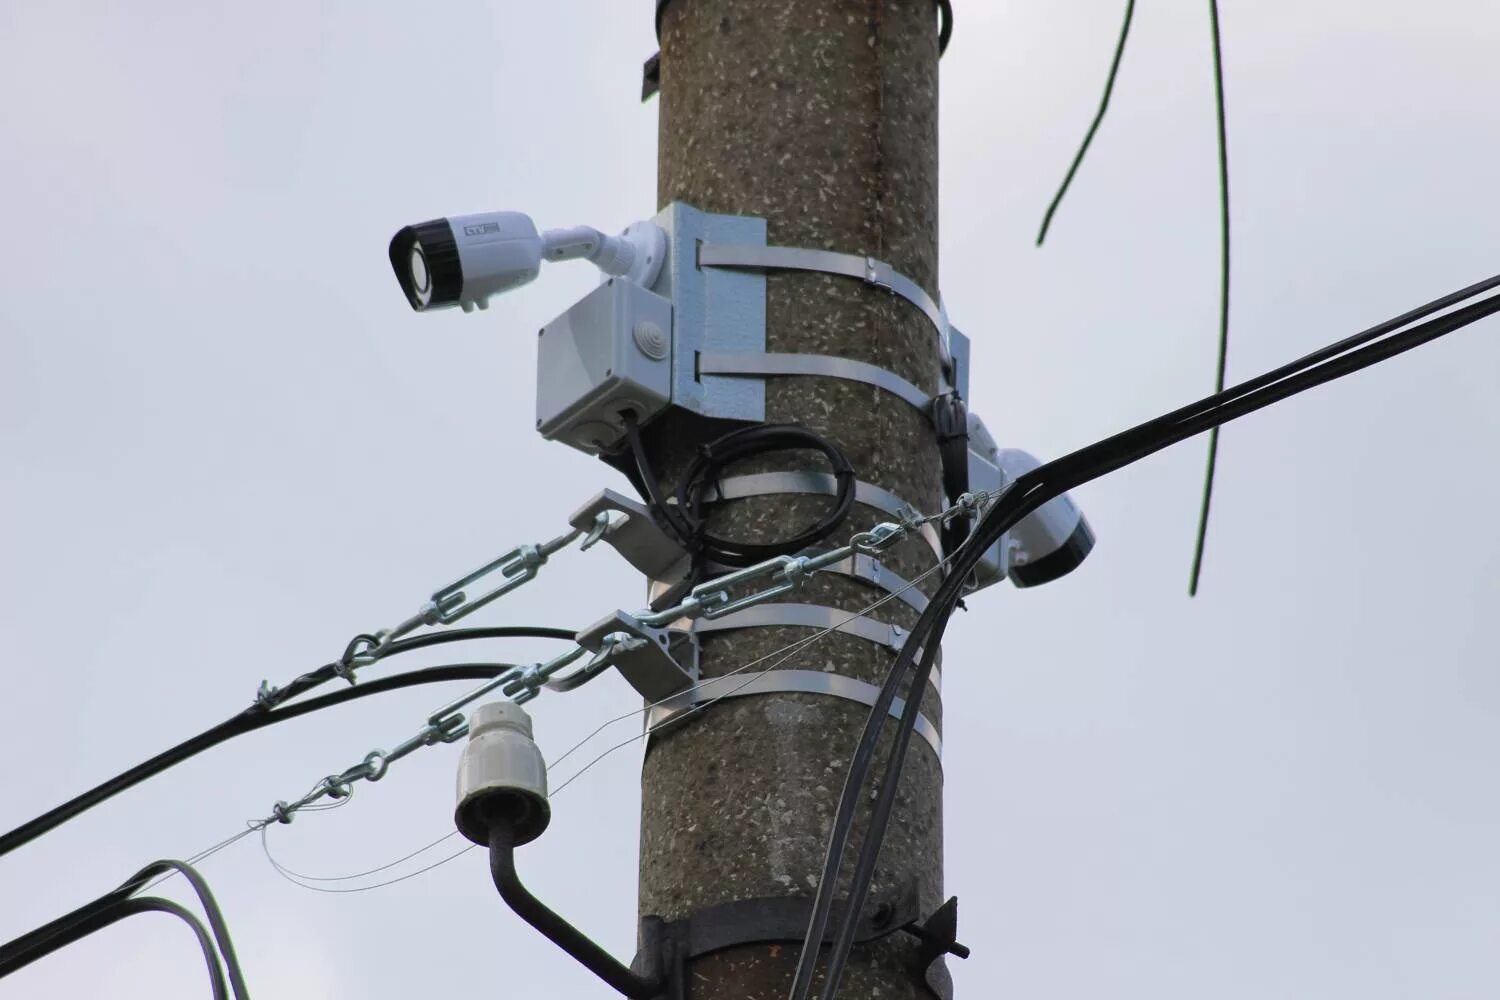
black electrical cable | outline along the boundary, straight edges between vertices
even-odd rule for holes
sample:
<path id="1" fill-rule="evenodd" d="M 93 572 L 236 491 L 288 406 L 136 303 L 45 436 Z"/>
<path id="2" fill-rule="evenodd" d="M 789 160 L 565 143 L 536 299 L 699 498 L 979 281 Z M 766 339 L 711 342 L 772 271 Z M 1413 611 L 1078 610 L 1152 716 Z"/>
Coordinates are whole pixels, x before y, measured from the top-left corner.
<path id="1" fill-rule="evenodd" d="M 799 552 L 830 536 L 843 524 L 853 506 L 856 480 L 853 468 L 838 447 L 808 428 L 792 424 L 762 424 L 735 430 L 701 447 L 674 489 L 672 503 L 662 492 L 642 442 L 634 413 L 624 413 L 627 441 L 637 470 L 638 486 L 658 523 L 688 551 L 699 569 L 706 560 L 727 567 L 745 567 L 773 557 Z M 716 487 L 724 469 L 735 462 L 765 454 L 797 450 L 817 451 L 828 460 L 837 484 L 833 508 L 812 526 L 789 537 L 770 543 L 755 543 L 723 538 L 707 532 L 703 507 L 706 494 Z"/>
<path id="2" fill-rule="evenodd" d="M 942 632 L 960 589 L 947 586 L 972 566 L 987 547 L 1032 510 L 1066 490 L 1208 428 L 1311 387 L 1383 360 L 1500 310 L 1500 295 L 1343 358 L 1326 362 L 1315 369 L 1249 395 L 1241 390 L 1238 401 L 1207 406 L 1194 417 L 1168 424 L 1165 433 L 1159 427 L 1152 438 L 1142 441 L 1143 433 L 1167 418 L 1161 418 L 1065 457 L 1019 479 L 981 525 L 972 549 L 966 550 L 928 609 L 933 613 L 912 630 L 907 646 L 893 667 L 876 708 L 888 713 L 890 698 L 918 643 L 931 650 L 914 680 L 887 767 L 880 780 L 880 794 L 866 834 L 846 911 L 857 913 L 867 892 L 915 721 L 920 694 L 926 683 Z M 852 927 L 847 918 L 837 936 L 825 981 L 824 1000 L 832 999 L 852 942 Z M 856 763 L 861 768 L 857 782 L 845 784 L 845 795 L 852 803 L 868 769 L 873 743 L 868 754 L 856 755 L 849 777 L 854 779 Z M 873 712 L 866 726 L 877 736 L 885 716 L 876 717 Z M 797 998 L 802 975 L 800 964 L 792 995 Z M 836 824 L 847 815 L 842 798 Z M 823 912 L 826 927 L 826 909 L 815 904 L 814 917 Z M 1047 475 L 1061 476 L 1059 481 L 1048 484 Z M 846 820 L 843 846 L 852 823 Z M 1126 450 L 1125 442 L 1136 442 Z"/>
<path id="3" fill-rule="evenodd" d="M 22 960 L 0 970 L 1 978 L 73 942 L 105 928 L 126 917 L 145 912 L 163 912 L 178 917 L 192 930 L 198 942 L 208 969 L 214 1000 L 228 1000 L 229 994 L 226 988 L 223 972 L 214 953 L 212 941 L 202 923 L 183 907 L 173 901 L 159 897 L 143 897 L 115 901 L 93 913 Z"/>
<path id="4" fill-rule="evenodd" d="M 1053 217 L 1070 186 L 1107 112 L 1132 22 L 1135 0 L 1127 0 L 1125 14 L 1099 107 L 1074 158 L 1059 188 L 1045 213 L 1036 240 L 1036 245 L 1041 247 L 1049 230 Z"/>
<path id="5" fill-rule="evenodd" d="M 1500 310 L 1500 296 L 1496 296 L 1396 336 L 1251 393 L 1242 385 L 1231 392 L 1239 397 L 1227 403 L 1218 402 L 1224 393 L 1074 453 L 1020 478 L 982 523 L 975 544 L 955 566 L 950 581 L 974 563 L 987 546 L 1033 509 L 1068 489 L 1213 426 L 1417 346 Z M 903 713 L 898 739 L 880 783 L 881 793 L 866 836 L 849 903 L 857 910 L 868 887 L 892 804 L 904 753 L 917 718 L 911 707 L 919 698 L 909 694 L 908 711 Z M 947 581 L 929 608 L 938 616 L 914 628 L 908 646 L 939 638 L 941 629 L 932 630 L 931 621 L 947 621 L 957 589 L 944 593 Z M 830 963 L 824 998 L 833 997 L 852 936 L 842 927 Z M 887 680 L 892 683 L 910 663 L 909 651 L 904 649 Z M 911 687 L 919 693 L 932 663 L 924 655 L 924 665 Z M 863 767 L 854 791 L 861 787 L 869 764 L 869 754 L 851 764 L 851 779 L 856 762 Z M 867 724 L 878 728 L 885 718 L 872 715 Z M 1181 418 L 1183 411 L 1196 411 L 1196 415 Z"/>
<path id="6" fill-rule="evenodd" d="M 343 689 L 285 706 L 257 718 L 247 732 L 273 725 L 297 717 L 365 697 L 414 686 L 463 680 L 490 680 L 513 668 L 515 664 L 503 663 L 477 662 L 442 665 L 405 672 L 364 682 L 356 687 Z"/>
<path id="7" fill-rule="evenodd" d="M 944 495 L 954 500 L 969 491 L 969 435 L 967 406 L 956 392 L 935 397 L 932 406 L 932 416 L 940 459 Z M 970 518 L 953 518 L 941 526 L 942 549 L 945 555 L 957 552 L 970 531 Z"/>
<path id="8" fill-rule="evenodd" d="M 1217 129 L 1220 217 L 1220 287 L 1219 324 L 1215 384 L 1215 392 L 1224 390 L 1229 329 L 1230 270 L 1230 208 L 1223 65 L 1217 0 L 1209 0 Z M 1189 596 L 1196 596 L 1201 574 L 1216 467 L 1220 428 L 1214 427 L 1209 432 L 1204 484 L 1190 573 Z"/>
<path id="9" fill-rule="evenodd" d="M 815 943 L 823 939 L 841 859 L 851 834 L 854 806 L 870 767 L 876 742 L 893 698 L 920 647 L 925 654 L 909 689 L 896 740 L 879 783 L 880 792 L 862 848 L 844 918 L 830 958 L 824 997 L 832 1000 L 852 941 L 852 927 L 869 886 L 920 703 L 944 628 L 962 593 L 962 581 L 988 547 L 1035 508 L 1066 491 L 1205 430 L 1295 394 L 1382 361 L 1500 311 L 1499 294 L 1357 350 L 1349 349 L 1499 283 L 1498 276 L 1322 349 L 1278 369 L 1069 454 L 1017 479 L 996 501 L 961 552 L 888 673 L 853 758 L 831 832 L 825 867 L 790 997 L 799 1000 L 809 997 L 816 958 Z"/>
<path id="10" fill-rule="evenodd" d="M 182 875 L 189 883 L 198 898 L 206 916 L 227 971 L 230 985 L 237 1000 L 248 1000 L 248 992 L 227 924 L 214 896 L 207 883 L 194 867 L 188 863 L 174 860 L 164 860 L 147 867 L 146 871 L 157 870 L 164 874 L 168 871 L 174 871 Z"/>
<path id="11" fill-rule="evenodd" d="M 259 703 L 119 774 L 0 836 L 0 856 L 7 854 L 115 795 L 214 746 L 287 717 L 284 702 L 338 675 L 335 665 L 328 665 L 298 678 L 277 694 L 272 707 Z M 518 626 L 461 629 L 398 640 L 376 653 L 378 659 L 441 643 L 484 638 L 540 638 L 572 640 L 576 633 L 563 629 Z M 371 681 L 342 693 L 373 688 L 370 693 L 392 689 Z M 323 707 L 350 699 L 329 697 Z M 301 709 L 293 714 L 302 714 L 310 709 Z"/>
<path id="12" fill-rule="evenodd" d="M 419 649 L 456 642 L 489 639 L 534 638 L 567 641 L 574 641 L 577 632 L 560 628 L 532 626 L 502 626 L 449 629 L 439 632 L 428 633 L 393 641 L 378 651 L 378 659 Z"/>
<path id="13" fill-rule="evenodd" d="M 173 860 L 161 860 L 146 866 L 110 892 L 0 947 L 0 979 L 9 974 L 132 913 L 156 910 L 174 913 L 194 928 L 215 982 L 215 997 L 225 996 L 219 959 L 227 970 L 229 985 L 238 1000 L 248 1000 L 249 994 L 227 924 L 212 892 L 198 871 L 187 863 Z M 213 933 L 212 942 L 198 920 L 175 903 L 157 897 L 134 897 L 153 878 L 174 872 L 183 875 L 199 899 Z"/>

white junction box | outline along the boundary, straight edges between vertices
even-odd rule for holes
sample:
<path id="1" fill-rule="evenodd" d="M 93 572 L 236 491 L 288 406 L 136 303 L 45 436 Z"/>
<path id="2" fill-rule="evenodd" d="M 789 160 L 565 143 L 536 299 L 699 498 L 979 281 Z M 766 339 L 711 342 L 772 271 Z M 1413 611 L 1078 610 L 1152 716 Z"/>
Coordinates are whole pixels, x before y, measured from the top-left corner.
<path id="1" fill-rule="evenodd" d="M 537 428 L 542 435 L 592 454 L 614 450 L 625 441 L 624 411 L 634 411 L 638 423 L 645 424 L 670 403 L 672 390 L 673 336 L 672 302 L 625 279 L 608 279 L 539 332 L 536 408 Z"/>

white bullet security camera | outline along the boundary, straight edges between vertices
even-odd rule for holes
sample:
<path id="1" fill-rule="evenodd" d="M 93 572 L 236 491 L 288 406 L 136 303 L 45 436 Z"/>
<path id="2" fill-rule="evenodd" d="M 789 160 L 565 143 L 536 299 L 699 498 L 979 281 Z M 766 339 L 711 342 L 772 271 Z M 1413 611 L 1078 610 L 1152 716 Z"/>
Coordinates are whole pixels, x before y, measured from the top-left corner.
<path id="1" fill-rule="evenodd" d="M 650 288 L 658 276 L 666 254 L 666 233 L 651 221 L 633 223 L 617 236 L 608 236 L 595 229 L 584 226 L 538 232 L 530 217 L 518 212 L 494 212 L 437 219 L 402 228 L 390 241 L 389 257 L 402 291 L 415 311 L 456 306 L 466 311 L 487 307 L 489 297 L 530 282 L 536 277 L 543 261 L 589 259 L 605 273 Z"/>

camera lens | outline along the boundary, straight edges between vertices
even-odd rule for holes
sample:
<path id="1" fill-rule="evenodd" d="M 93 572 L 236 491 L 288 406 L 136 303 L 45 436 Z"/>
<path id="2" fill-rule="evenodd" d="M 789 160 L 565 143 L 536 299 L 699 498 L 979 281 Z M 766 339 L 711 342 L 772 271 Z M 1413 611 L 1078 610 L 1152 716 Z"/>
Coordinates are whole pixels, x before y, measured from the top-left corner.
<path id="1" fill-rule="evenodd" d="M 417 296 L 424 304 L 431 298 L 430 276 L 425 256 L 420 245 L 414 245 L 411 250 L 409 262 L 413 288 Z"/>
<path id="2" fill-rule="evenodd" d="M 463 272 L 452 229 L 447 220 L 440 219 L 402 228 L 393 238 L 389 248 L 389 257 L 397 280 L 410 305 L 417 310 L 458 304 L 463 285 Z"/>

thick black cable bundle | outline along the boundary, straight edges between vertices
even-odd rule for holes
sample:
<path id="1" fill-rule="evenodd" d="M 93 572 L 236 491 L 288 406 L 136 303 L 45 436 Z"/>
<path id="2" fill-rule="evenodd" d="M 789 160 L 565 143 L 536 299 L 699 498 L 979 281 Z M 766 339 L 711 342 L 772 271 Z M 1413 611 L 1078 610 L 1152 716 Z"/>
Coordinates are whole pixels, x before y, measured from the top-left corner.
<path id="1" fill-rule="evenodd" d="M 842 858 L 852 834 L 854 811 L 872 764 L 876 743 L 893 701 L 910 670 L 916 666 L 892 748 L 879 781 L 879 793 L 862 846 L 841 923 L 828 961 L 823 1000 L 835 997 L 894 804 L 902 768 L 944 630 L 962 594 L 963 582 L 986 550 L 1030 512 L 1060 494 L 1195 435 L 1300 392 L 1385 360 L 1500 311 L 1500 295 L 1494 295 L 1373 344 L 1373 340 L 1500 284 L 1499 275 L 1335 343 L 1263 375 L 1074 452 L 1018 478 L 996 500 L 949 568 L 949 573 L 890 668 L 854 754 L 833 823 L 819 887 L 789 1000 L 810 998 L 818 943 L 824 939 Z M 918 648 L 923 652 L 921 663 L 914 663 Z"/>
<path id="2" fill-rule="evenodd" d="M 745 567 L 777 556 L 797 553 L 830 536 L 842 525 L 853 506 L 856 482 L 854 468 L 834 444 L 807 428 L 793 424 L 763 424 L 732 431 L 703 446 L 674 489 L 671 502 L 662 494 L 632 414 L 625 414 L 628 443 L 636 468 L 636 483 L 659 525 L 685 548 L 699 568 L 707 561 L 728 567 Z M 781 451 L 817 451 L 827 459 L 836 481 L 835 506 L 810 528 L 772 543 L 753 543 L 724 538 L 708 533 L 703 508 L 706 496 L 713 493 L 726 467 L 748 458 Z"/>
<path id="3" fill-rule="evenodd" d="M 227 969 L 229 988 L 237 1000 L 248 1000 L 249 995 L 226 922 L 211 891 L 199 873 L 192 866 L 180 861 L 165 860 L 152 863 L 133 875 L 117 888 L 93 901 L 0 947 L 0 979 L 68 945 L 129 916 L 145 912 L 166 912 L 179 918 L 192 929 L 200 945 L 209 973 L 215 1000 L 227 1000 L 224 975 Z M 175 902 L 163 898 L 135 896 L 152 878 L 173 872 L 180 873 L 189 881 L 203 908 L 212 932 L 212 939 L 199 920 Z"/>
<path id="4" fill-rule="evenodd" d="M 364 639 L 373 645 L 374 637 L 362 636 L 351 642 L 342 660 L 299 676 L 267 702 L 258 702 L 224 721 L 115 776 L 43 814 L 0 836 L 0 856 L 7 854 L 113 796 L 208 749 L 239 736 L 323 708 L 376 693 L 420 683 L 494 676 L 494 665 L 457 665 L 377 680 L 302 703 L 287 706 L 284 702 L 339 676 L 347 674 L 352 656 Z M 526 626 L 501 626 L 451 630 L 394 641 L 379 650 L 378 659 L 435 645 L 478 639 L 509 638 L 541 638 L 571 641 L 576 633 L 563 629 Z"/>

